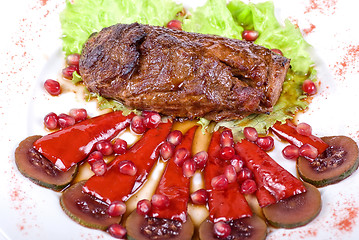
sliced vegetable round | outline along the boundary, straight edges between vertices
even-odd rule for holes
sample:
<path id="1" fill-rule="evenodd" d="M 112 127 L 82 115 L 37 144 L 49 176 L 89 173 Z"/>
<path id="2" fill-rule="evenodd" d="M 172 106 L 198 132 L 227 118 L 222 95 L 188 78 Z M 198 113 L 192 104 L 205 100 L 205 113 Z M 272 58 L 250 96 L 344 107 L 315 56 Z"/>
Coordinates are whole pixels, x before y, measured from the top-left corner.
<path id="1" fill-rule="evenodd" d="M 265 222 L 259 216 L 253 215 L 252 217 L 248 217 L 235 220 L 230 220 L 232 221 L 227 222 L 231 227 L 231 234 L 229 235 L 233 237 L 228 239 L 234 239 L 257 240 L 261 240 L 266 238 L 267 232 L 267 226 Z M 213 230 L 214 224 L 209 219 L 205 219 L 201 224 L 199 228 L 199 236 L 200 240 L 218 240 L 219 238 L 215 235 Z"/>
<path id="2" fill-rule="evenodd" d="M 314 219 L 319 213 L 321 209 L 321 197 L 320 193 L 317 188 L 312 185 L 308 183 L 304 183 L 305 188 L 308 190 L 304 193 L 299 194 L 286 199 L 282 200 L 275 204 L 273 204 L 263 208 L 263 213 L 269 224 L 275 227 L 286 228 L 293 228 L 305 225 Z"/>
<path id="3" fill-rule="evenodd" d="M 65 172 L 60 170 L 50 161 L 40 154 L 37 150 L 33 148 L 33 143 L 38 139 L 42 137 L 38 135 L 34 135 L 27 138 L 20 143 L 15 152 L 15 161 L 17 166 L 19 170 L 23 175 L 31 180 L 38 185 L 58 191 L 64 188 L 69 185 L 76 175 L 78 170 L 77 164 L 75 165 Z"/>
<path id="4" fill-rule="evenodd" d="M 160 239 L 183 240 L 191 240 L 194 232 L 194 226 L 189 216 L 184 224 L 179 222 L 167 219 L 152 218 L 143 216 L 138 214 L 135 209 L 129 216 L 126 221 L 127 236 L 129 240 L 137 240 Z M 163 231 L 157 231 L 165 235 L 157 236 L 152 238 L 144 232 L 146 232 L 149 234 L 156 232 L 156 229 L 160 229 Z"/>
<path id="5" fill-rule="evenodd" d="M 64 191 L 60 199 L 60 203 L 62 208 L 67 215 L 75 221 L 82 225 L 86 227 L 104 230 L 108 229 L 108 227 L 112 225 L 120 222 L 122 216 L 111 217 L 107 212 L 109 205 L 84 192 L 82 189 L 85 181 L 76 183 L 69 188 Z"/>
<path id="6" fill-rule="evenodd" d="M 330 146 L 312 162 L 302 157 L 298 158 L 297 163 L 297 170 L 300 176 L 303 180 L 312 184 L 317 187 L 321 187 L 341 181 L 349 176 L 358 168 L 359 160 L 359 154 L 358 147 L 355 141 L 348 137 L 344 136 L 333 136 L 329 137 L 323 137 L 322 140 Z"/>

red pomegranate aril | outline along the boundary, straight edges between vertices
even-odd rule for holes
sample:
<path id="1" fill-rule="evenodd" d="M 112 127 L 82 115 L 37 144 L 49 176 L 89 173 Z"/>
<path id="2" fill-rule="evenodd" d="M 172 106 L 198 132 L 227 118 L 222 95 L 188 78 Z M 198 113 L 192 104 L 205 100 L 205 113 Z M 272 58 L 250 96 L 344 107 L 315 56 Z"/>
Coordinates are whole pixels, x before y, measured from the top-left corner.
<path id="1" fill-rule="evenodd" d="M 205 205 L 207 203 L 208 199 L 208 192 L 204 189 L 199 189 L 191 194 L 190 197 L 193 204 L 200 205 Z"/>
<path id="2" fill-rule="evenodd" d="M 233 135 L 231 130 L 226 130 L 222 132 L 220 138 L 220 143 L 222 148 L 225 147 L 233 147 L 234 142 L 233 139 Z"/>
<path id="3" fill-rule="evenodd" d="M 137 172 L 137 168 L 133 162 L 129 160 L 125 160 L 118 163 L 118 166 L 120 173 L 127 175 L 134 176 Z"/>
<path id="4" fill-rule="evenodd" d="M 197 169 L 203 169 L 205 166 L 208 160 L 208 153 L 206 151 L 202 151 L 197 153 L 193 156 L 193 161 L 196 163 Z"/>
<path id="5" fill-rule="evenodd" d="M 175 130 L 170 133 L 169 134 L 167 137 L 167 142 L 169 142 L 175 146 L 176 146 L 181 143 L 183 136 L 182 132 L 178 130 Z"/>
<path id="6" fill-rule="evenodd" d="M 108 230 L 107 230 L 110 235 L 115 238 L 122 239 L 126 239 L 127 232 L 126 228 L 121 225 L 116 223 L 117 224 L 113 224 L 109 226 Z"/>
<path id="7" fill-rule="evenodd" d="M 248 140 L 254 142 L 258 139 L 258 133 L 256 129 L 252 127 L 245 127 L 243 131 L 244 137 Z"/>
<path id="8" fill-rule="evenodd" d="M 165 161 L 169 159 L 173 156 L 175 148 L 174 145 L 168 142 L 163 142 L 160 147 L 159 153 L 160 151 L 160 156 L 161 156 L 164 161 L 165 159 Z"/>
<path id="9" fill-rule="evenodd" d="M 211 180 L 211 185 L 213 189 L 218 190 L 223 190 L 227 188 L 228 186 L 228 181 L 227 177 L 223 174 L 224 175 L 220 175 L 215 177 Z"/>
<path id="10" fill-rule="evenodd" d="M 231 165 L 227 165 L 224 170 L 224 174 L 226 177 L 229 183 L 232 183 L 236 181 L 237 177 L 237 173 L 235 167 Z"/>
<path id="11" fill-rule="evenodd" d="M 161 117 L 158 113 L 154 112 L 147 112 L 145 116 L 144 117 L 144 123 L 145 127 L 150 128 L 157 128 L 157 127 L 161 122 Z"/>
<path id="12" fill-rule="evenodd" d="M 242 194 L 252 194 L 257 190 L 257 186 L 254 180 L 252 179 L 248 179 L 244 181 L 241 185 L 240 190 Z"/>
<path id="13" fill-rule="evenodd" d="M 242 38 L 247 41 L 254 41 L 258 38 L 259 34 L 257 31 L 253 30 L 244 30 L 242 34 Z"/>
<path id="14" fill-rule="evenodd" d="M 244 166 L 244 162 L 238 155 L 234 155 L 230 161 L 232 166 L 236 169 L 235 170 L 237 173 L 242 170 Z"/>
<path id="15" fill-rule="evenodd" d="M 90 153 L 87 159 L 87 160 L 90 165 L 94 162 L 96 161 L 100 161 L 103 160 L 103 154 L 101 152 L 97 151 L 92 151 L 94 152 Z"/>
<path id="16" fill-rule="evenodd" d="M 127 150 L 127 142 L 125 140 L 118 138 L 113 142 L 113 143 L 112 147 L 115 154 L 124 154 Z"/>
<path id="17" fill-rule="evenodd" d="M 279 55 L 283 56 L 283 52 L 281 50 L 277 49 L 271 49 L 271 51 Z"/>
<path id="18" fill-rule="evenodd" d="M 231 229 L 230 225 L 222 221 L 215 223 L 213 227 L 214 233 L 217 237 L 221 238 L 225 238 L 229 236 L 231 233 Z"/>
<path id="19" fill-rule="evenodd" d="M 131 129 L 134 133 L 139 134 L 141 134 L 145 132 L 146 128 L 144 124 L 144 118 L 141 116 L 137 116 L 133 117 L 133 118 L 131 122 Z"/>
<path id="20" fill-rule="evenodd" d="M 309 144 L 306 144 L 302 145 L 299 149 L 299 155 L 303 157 L 307 158 L 311 160 L 315 159 L 318 155 L 318 150 L 316 148 Z"/>
<path id="21" fill-rule="evenodd" d="M 151 205 L 160 209 L 164 209 L 168 207 L 169 207 L 170 203 L 169 198 L 167 196 L 160 194 L 155 194 L 152 196 L 151 203 L 153 204 Z"/>
<path id="22" fill-rule="evenodd" d="M 306 123 L 299 123 L 296 128 L 296 130 L 300 135 L 307 136 L 311 136 L 312 134 L 312 129 L 310 125 Z"/>
<path id="23" fill-rule="evenodd" d="M 183 174 L 185 177 L 189 178 L 193 176 L 194 175 L 197 168 L 196 163 L 191 159 L 189 159 L 185 161 L 182 166 Z"/>
<path id="24" fill-rule="evenodd" d="M 268 151 L 273 149 L 274 145 L 274 139 L 270 136 L 267 136 L 263 137 L 258 137 L 256 141 L 256 144 L 264 151 Z"/>
<path id="25" fill-rule="evenodd" d="M 75 123 L 75 119 L 71 116 L 67 114 L 62 113 L 58 115 L 58 123 L 60 127 L 61 128 L 65 128 L 71 126 L 73 126 Z"/>
<path id="26" fill-rule="evenodd" d="M 136 212 L 139 214 L 144 216 L 148 214 L 151 210 L 151 202 L 147 199 L 144 199 L 140 200 L 137 204 Z"/>
<path id="27" fill-rule="evenodd" d="M 66 63 L 69 65 L 77 65 L 77 66 L 79 65 L 80 55 L 81 54 L 75 53 L 73 54 L 71 54 L 66 57 Z"/>
<path id="28" fill-rule="evenodd" d="M 80 122 L 87 119 L 88 115 L 86 109 L 82 108 L 77 109 L 77 108 L 75 109 L 71 109 L 69 113 L 69 115 L 73 117 L 74 118 L 76 123 L 79 122 Z"/>
<path id="29" fill-rule="evenodd" d="M 233 147 L 223 147 L 222 149 L 221 147 L 220 154 L 220 158 L 223 160 L 228 160 L 232 159 L 235 154 L 235 151 Z"/>
<path id="30" fill-rule="evenodd" d="M 175 162 L 177 166 L 182 167 L 183 163 L 190 158 L 190 153 L 188 149 L 184 148 L 180 148 L 176 150 L 174 156 L 174 162 Z"/>
<path id="31" fill-rule="evenodd" d="M 299 148 L 297 146 L 293 145 L 289 145 L 287 146 L 282 150 L 282 154 L 284 157 L 285 158 L 289 160 L 296 160 L 299 156 Z"/>
<path id="32" fill-rule="evenodd" d="M 107 214 L 113 217 L 115 217 L 123 215 L 126 211 L 126 204 L 124 202 L 120 201 L 113 201 L 109 206 L 107 210 Z"/>
<path id="33" fill-rule="evenodd" d="M 302 87 L 303 92 L 309 95 L 313 95 L 316 94 L 317 90 L 317 88 L 315 84 L 312 80 L 308 79 L 304 81 Z"/>
<path id="34" fill-rule="evenodd" d="M 62 70 L 62 74 L 64 78 L 71 80 L 72 80 L 73 76 L 73 74 L 76 70 L 77 73 L 79 73 L 79 68 L 75 65 L 71 65 L 67 67 Z"/>
<path id="35" fill-rule="evenodd" d="M 53 96 L 58 96 L 60 94 L 61 90 L 60 83 L 58 81 L 50 79 L 47 79 L 44 83 L 44 87 L 47 92 Z"/>
<path id="36" fill-rule="evenodd" d="M 167 23 L 167 28 L 175 30 L 182 30 L 182 23 L 178 20 L 172 20 Z"/>
<path id="37" fill-rule="evenodd" d="M 58 118 L 57 114 L 56 114 L 52 112 L 48 114 L 44 117 L 44 124 L 47 129 L 52 130 L 57 129 L 58 127 Z"/>
<path id="38" fill-rule="evenodd" d="M 93 161 L 89 161 L 91 168 L 92 172 L 93 171 L 96 176 L 100 176 L 104 175 L 107 171 L 107 166 L 104 160 L 103 159 L 101 160 Z"/>
<path id="39" fill-rule="evenodd" d="M 253 172 L 249 169 L 244 167 L 237 175 L 237 180 L 239 183 L 243 183 L 244 181 L 248 179 L 252 179 L 254 176 Z"/>
<path id="40" fill-rule="evenodd" d="M 96 150 L 97 150 L 103 154 L 105 156 L 111 155 L 113 152 L 113 148 L 111 142 L 107 140 L 102 140 L 98 142 L 95 145 Z"/>

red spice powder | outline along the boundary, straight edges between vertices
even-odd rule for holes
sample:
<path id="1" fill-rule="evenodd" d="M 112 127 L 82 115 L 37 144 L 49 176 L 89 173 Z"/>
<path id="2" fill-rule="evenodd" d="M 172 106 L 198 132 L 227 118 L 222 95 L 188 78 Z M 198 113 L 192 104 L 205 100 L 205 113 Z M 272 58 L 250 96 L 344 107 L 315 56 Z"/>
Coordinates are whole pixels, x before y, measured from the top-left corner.
<path id="1" fill-rule="evenodd" d="M 336 62 L 337 63 L 333 66 L 336 76 L 342 79 L 343 80 L 345 80 L 345 75 L 349 72 L 357 71 L 355 72 L 359 74 L 359 68 L 355 67 L 359 65 L 359 45 L 350 45 L 343 48 L 344 55 L 340 61 Z"/>
<path id="2" fill-rule="evenodd" d="M 306 9 L 304 13 L 309 13 L 314 11 L 318 11 L 323 14 L 327 15 L 334 14 L 336 9 L 337 0 L 310 0 L 310 5 L 306 7 Z"/>
<path id="3" fill-rule="evenodd" d="M 334 219 L 334 227 L 342 232 L 351 232 L 356 224 L 357 218 L 359 215 L 359 207 L 355 201 L 350 201 L 348 200 L 341 204 L 342 205 L 346 206 L 337 210 L 339 209 L 334 209 L 333 215 L 332 215 Z"/>
<path id="4" fill-rule="evenodd" d="M 314 24 L 310 24 L 310 27 L 305 29 L 303 29 L 303 33 L 306 35 L 307 35 L 313 32 L 316 27 Z"/>
<path id="5" fill-rule="evenodd" d="M 46 5 L 48 0 L 40 0 L 42 6 L 45 6 Z"/>

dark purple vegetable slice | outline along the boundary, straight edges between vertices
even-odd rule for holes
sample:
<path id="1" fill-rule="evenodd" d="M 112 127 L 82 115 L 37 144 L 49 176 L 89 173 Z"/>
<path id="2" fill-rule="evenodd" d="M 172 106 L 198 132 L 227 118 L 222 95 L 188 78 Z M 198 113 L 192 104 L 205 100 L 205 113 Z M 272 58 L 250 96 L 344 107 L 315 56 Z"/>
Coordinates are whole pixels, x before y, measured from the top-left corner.
<path id="1" fill-rule="evenodd" d="M 263 208 L 263 213 L 269 224 L 275 227 L 286 228 L 293 228 L 305 225 L 314 219 L 319 213 L 321 209 L 321 197 L 320 193 L 317 188 L 313 186 L 308 183 L 304 183 L 305 188 L 308 190 L 304 193 L 299 194 L 286 199 L 282 200 L 275 204 L 273 204 Z"/>
<path id="2" fill-rule="evenodd" d="M 298 158 L 297 163 L 297 169 L 298 173 L 303 180 L 312 184 L 317 187 L 321 187 L 341 181 L 349 176 L 358 168 L 359 160 L 359 154 L 358 147 L 355 141 L 348 137 L 344 136 L 333 136 L 329 137 L 323 137 L 322 140 L 330 146 L 312 162 L 302 157 Z"/>
<path id="3" fill-rule="evenodd" d="M 139 214 L 134 210 L 129 216 L 126 221 L 127 236 L 129 240 L 143 240 L 154 239 L 161 240 L 165 239 L 178 240 L 191 240 L 194 232 L 194 226 L 191 219 L 187 215 L 187 219 L 185 223 L 178 221 L 167 219 L 163 219 L 151 217 L 146 217 Z M 157 233 L 161 233 L 161 235 L 155 234 Z"/>
<path id="4" fill-rule="evenodd" d="M 227 223 L 229 223 L 231 227 L 231 235 L 223 239 L 231 239 L 252 240 L 262 240 L 266 238 L 267 232 L 267 226 L 264 220 L 256 215 L 252 215 L 254 216 L 228 221 Z M 201 224 L 199 228 L 199 236 L 200 240 L 216 240 L 221 239 L 215 236 L 213 228 L 214 224 L 209 219 L 205 219 Z"/>
<path id="5" fill-rule="evenodd" d="M 60 199 L 60 203 L 62 208 L 67 215 L 75 221 L 84 226 L 97 229 L 105 230 L 112 224 L 121 222 L 121 216 L 117 217 L 112 217 L 107 214 L 108 204 L 82 191 L 83 186 L 86 181 L 82 181 L 75 184 L 70 187 L 64 191 Z"/>
<path id="6" fill-rule="evenodd" d="M 33 143 L 38 139 L 42 137 L 38 135 L 34 135 L 27 138 L 20 143 L 15 152 L 15 161 L 18 168 L 21 173 L 35 183 L 41 186 L 52 189 L 57 191 L 61 190 L 70 184 L 71 181 L 73 180 L 77 173 L 78 167 L 75 165 L 65 172 L 60 170 L 50 161 L 43 156 L 33 147 Z"/>

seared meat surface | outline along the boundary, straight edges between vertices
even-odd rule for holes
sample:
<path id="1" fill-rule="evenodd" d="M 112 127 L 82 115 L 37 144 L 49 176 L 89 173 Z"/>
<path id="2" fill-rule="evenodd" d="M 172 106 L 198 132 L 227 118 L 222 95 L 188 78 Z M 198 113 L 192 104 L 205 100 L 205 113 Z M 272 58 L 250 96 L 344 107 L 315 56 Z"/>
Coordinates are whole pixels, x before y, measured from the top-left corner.
<path id="1" fill-rule="evenodd" d="M 80 61 L 80 72 L 84 82 L 90 91 L 97 93 L 104 97 L 115 99 L 132 108 L 140 110 L 152 110 L 169 116 L 193 118 L 198 117 L 204 117 L 210 120 L 239 119 L 251 113 L 261 113 L 270 112 L 279 97 L 290 62 L 287 58 L 277 55 L 268 49 L 249 42 L 209 35 L 173 30 L 165 28 L 134 23 L 132 24 L 118 24 L 104 29 L 92 35 L 84 45 Z"/>

